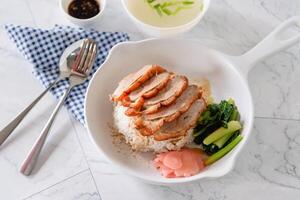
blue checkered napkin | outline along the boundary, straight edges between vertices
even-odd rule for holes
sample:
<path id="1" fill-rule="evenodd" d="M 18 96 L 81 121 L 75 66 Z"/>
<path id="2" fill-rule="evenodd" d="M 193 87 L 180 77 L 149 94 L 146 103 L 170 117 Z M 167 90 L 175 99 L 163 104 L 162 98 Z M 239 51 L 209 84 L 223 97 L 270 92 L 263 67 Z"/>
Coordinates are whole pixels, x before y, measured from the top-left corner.
<path id="1" fill-rule="evenodd" d="M 118 32 L 99 32 L 95 30 L 85 30 L 80 28 L 76 28 L 56 25 L 53 29 L 45 30 L 27 27 L 12 25 L 6 25 L 5 28 L 10 38 L 25 57 L 33 66 L 33 73 L 42 83 L 46 87 L 50 85 L 58 77 L 59 69 L 59 60 L 65 48 L 77 41 L 84 38 L 90 38 L 94 40 L 98 43 L 98 54 L 91 73 L 88 79 L 85 83 L 75 87 L 71 92 L 65 103 L 67 108 L 77 120 L 84 124 L 84 97 L 88 83 L 92 76 L 92 75 L 104 61 L 110 49 L 118 43 L 129 40 L 129 36 L 127 34 Z M 57 99 L 61 96 L 68 86 L 68 80 L 63 80 L 57 84 L 57 86 L 50 91 Z"/>

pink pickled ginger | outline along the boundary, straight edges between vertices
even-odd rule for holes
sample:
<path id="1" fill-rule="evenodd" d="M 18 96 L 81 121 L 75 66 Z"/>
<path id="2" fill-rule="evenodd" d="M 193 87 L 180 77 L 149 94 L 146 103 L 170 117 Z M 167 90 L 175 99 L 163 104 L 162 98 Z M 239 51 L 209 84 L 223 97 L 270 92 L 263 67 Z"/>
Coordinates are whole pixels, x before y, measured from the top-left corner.
<path id="1" fill-rule="evenodd" d="M 199 173 L 204 167 L 204 163 L 203 161 L 202 154 L 198 151 L 194 149 L 188 149 L 186 148 L 179 151 L 172 151 L 164 153 L 157 154 L 155 159 L 154 160 L 154 165 L 160 172 L 164 177 L 168 178 L 183 177 L 187 177 L 192 176 Z"/>

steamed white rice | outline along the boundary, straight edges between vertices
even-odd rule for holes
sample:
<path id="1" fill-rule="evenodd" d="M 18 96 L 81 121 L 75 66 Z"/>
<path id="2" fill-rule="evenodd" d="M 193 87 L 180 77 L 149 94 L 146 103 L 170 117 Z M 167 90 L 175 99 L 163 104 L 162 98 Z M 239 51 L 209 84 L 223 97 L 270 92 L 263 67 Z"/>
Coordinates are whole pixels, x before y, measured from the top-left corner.
<path id="1" fill-rule="evenodd" d="M 120 105 L 115 105 L 113 113 L 115 126 L 121 134 L 123 134 L 127 143 L 129 143 L 134 150 L 145 152 L 151 151 L 158 152 L 163 152 L 171 150 L 177 150 L 181 149 L 184 145 L 191 143 L 193 138 L 192 133 L 192 129 L 189 130 L 186 135 L 179 138 L 162 141 L 158 141 L 154 140 L 153 136 L 142 136 L 136 128 L 135 129 L 133 118 L 125 115 L 125 110 L 128 109 Z"/>

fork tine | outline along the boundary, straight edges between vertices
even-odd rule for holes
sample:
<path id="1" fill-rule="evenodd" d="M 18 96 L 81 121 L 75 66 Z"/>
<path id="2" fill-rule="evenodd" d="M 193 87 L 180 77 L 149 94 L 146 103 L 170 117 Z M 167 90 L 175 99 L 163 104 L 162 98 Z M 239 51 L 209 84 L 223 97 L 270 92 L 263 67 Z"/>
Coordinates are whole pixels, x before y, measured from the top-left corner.
<path id="1" fill-rule="evenodd" d="M 78 66 L 81 60 L 85 49 L 88 41 L 87 40 L 86 38 L 80 46 L 80 50 L 77 56 L 76 57 L 74 64 L 72 67 L 72 69 L 76 69 Z"/>
<path id="2" fill-rule="evenodd" d="M 89 41 L 91 42 L 88 50 L 87 56 L 83 65 L 81 69 L 81 72 L 84 73 L 86 66 L 87 68 L 87 63 L 89 63 L 92 53 L 92 51 L 94 44 L 92 40 Z"/>
<path id="3" fill-rule="evenodd" d="M 84 49 L 83 48 L 83 52 L 79 63 L 74 70 L 78 72 L 81 72 L 84 65 L 86 59 L 88 55 L 89 49 L 91 45 L 91 41 L 88 39 L 86 39 L 86 45 Z"/>
<path id="4" fill-rule="evenodd" d="M 96 57 L 97 49 L 97 44 L 95 42 L 91 42 L 93 43 L 91 44 L 88 56 L 82 70 L 83 73 L 87 74 L 90 69 L 92 68 L 94 61 Z"/>

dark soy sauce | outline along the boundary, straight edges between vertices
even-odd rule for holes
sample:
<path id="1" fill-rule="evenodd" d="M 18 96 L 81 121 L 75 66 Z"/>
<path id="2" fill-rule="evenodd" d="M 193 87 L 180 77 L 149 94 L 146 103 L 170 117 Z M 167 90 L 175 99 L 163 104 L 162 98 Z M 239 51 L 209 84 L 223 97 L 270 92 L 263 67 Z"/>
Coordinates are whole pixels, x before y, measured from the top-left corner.
<path id="1" fill-rule="evenodd" d="M 74 0 L 69 4 L 68 9 L 68 13 L 72 16 L 79 19 L 86 19 L 91 18 L 97 15 L 100 11 L 100 6 L 97 0 Z"/>

